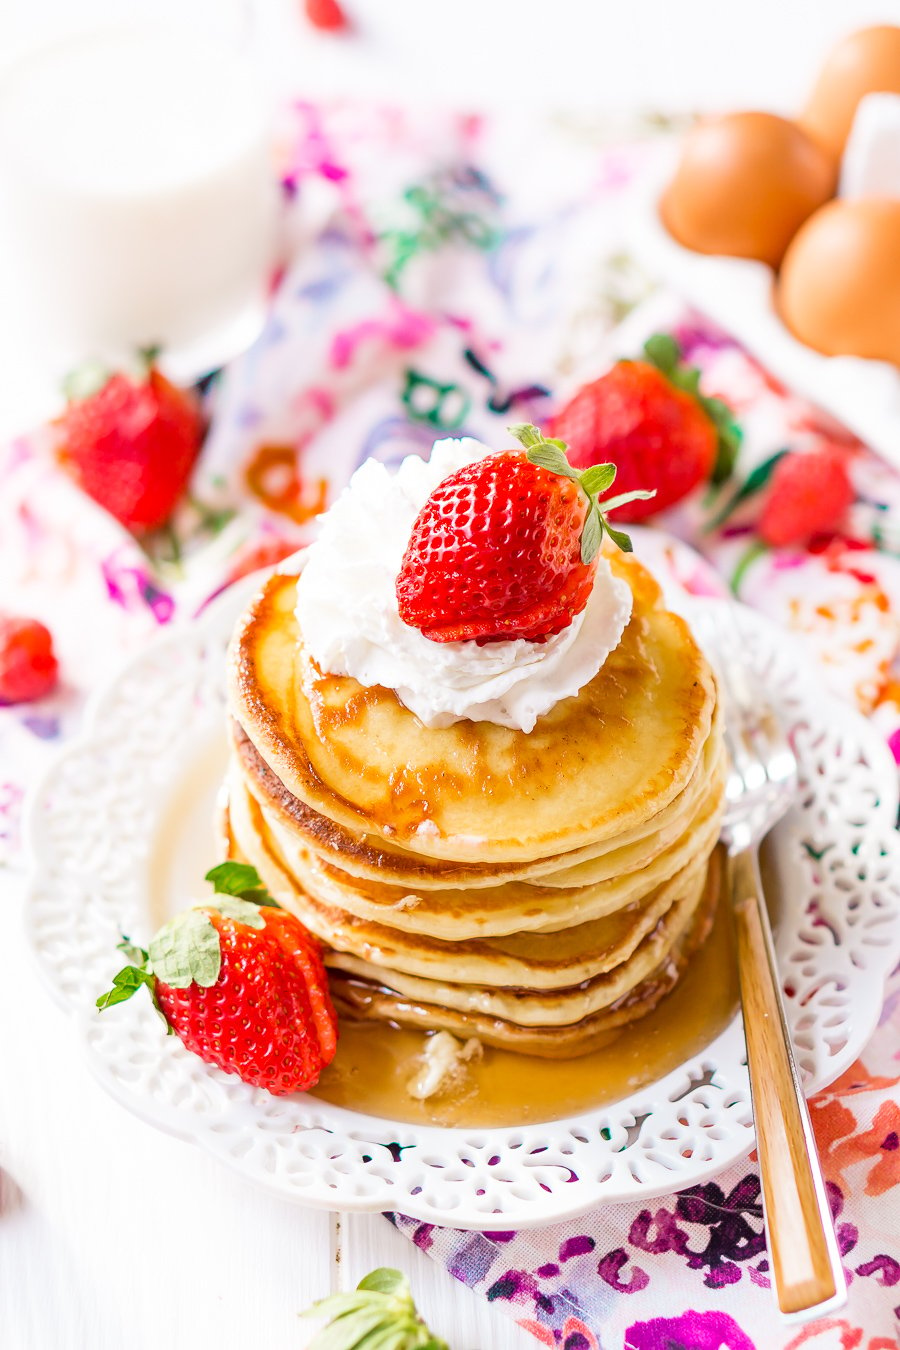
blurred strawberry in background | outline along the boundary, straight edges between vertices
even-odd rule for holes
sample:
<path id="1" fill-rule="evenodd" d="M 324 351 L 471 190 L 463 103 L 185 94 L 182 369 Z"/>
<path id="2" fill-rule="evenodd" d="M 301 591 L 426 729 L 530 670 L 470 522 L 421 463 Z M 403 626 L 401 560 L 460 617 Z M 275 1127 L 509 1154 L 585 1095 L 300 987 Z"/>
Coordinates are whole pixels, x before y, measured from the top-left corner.
<path id="1" fill-rule="evenodd" d="M 826 447 L 803 453 L 787 452 L 774 466 L 757 528 L 763 541 L 774 548 L 800 542 L 816 534 L 834 529 L 854 501 L 855 494 L 846 465 L 846 456 L 835 449 Z"/>
<path id="2" fill-rule="evenodd" d="M 62 437 L 58 450 L 59 461 L 83 490 L 135 534 L 144 534 L 167 523 L 186 487 L 202 441 L 203 423 L 199 402 L 192 392 L 181 390 L 164 377 L 148 356 L 143 373 L 137 376 L 122 372 L 111 373 L 94 366 L 75 373 L 67 383 L 68 406 L 57 424 Z"/>
<path id="3" fill-rule="evenodd" d="M 672 506 L 705 482 L 721 482 L 732 472 L 740 438 L 731 410 L 722 400 L 704 397 L 699 388 L 700 371 L 682 361 L 679 344 L 668 334 L 656 334 L 644 344 L 644 360 L 619 360 L 604 376 L 582 387 L 550 422 L 547 433 L 568 442 L 571 465 L 582 469 L 605 461 L 617 465 L 616 492 L 626 492 L 650 484 L 656 488 L 656 497 L 650 500 L 634 500 L 614 511 L 617 519 L 639 522 Z"/>
<path id="4" fill-rule="evenodd" d="M 45 625 L 32 618 L 0 615 L 0 706 L 34 701 L 51 692 L 56 687 L 58 676 L 58 664 L 53 649 L 52 637 Z"/>
<path id="5" fill-rule="evenodd" d="M 349 21 L 345 12 L 337 0 L 303 0 L 303 9 L 308 22 L 314 27 L 322 31 L 338 32 L 346 30 L 350 27 Z"/>

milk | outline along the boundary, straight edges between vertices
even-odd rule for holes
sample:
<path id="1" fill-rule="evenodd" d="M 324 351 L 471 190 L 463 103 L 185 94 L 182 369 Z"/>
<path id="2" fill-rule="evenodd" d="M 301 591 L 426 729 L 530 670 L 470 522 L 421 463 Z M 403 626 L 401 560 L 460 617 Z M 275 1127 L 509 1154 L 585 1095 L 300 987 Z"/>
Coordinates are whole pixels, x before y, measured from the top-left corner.
<path id="1" fill-rule="evenodd" d="M 47 363 L 60 371 L 90 355 L 121 359 L 148 345 L 164 347 L 164 367 L 183 378 L 197 377 L 252 341 L 261 322 L 268 274 L 272 265 L 278 189 L 270 160 L 267 110 L 248 70 L 237 57 L 188 31 L 124 26 L 67 38 L 24 57 L 0 84 L 0 236 L 26 321 L 41 341 Z"/>

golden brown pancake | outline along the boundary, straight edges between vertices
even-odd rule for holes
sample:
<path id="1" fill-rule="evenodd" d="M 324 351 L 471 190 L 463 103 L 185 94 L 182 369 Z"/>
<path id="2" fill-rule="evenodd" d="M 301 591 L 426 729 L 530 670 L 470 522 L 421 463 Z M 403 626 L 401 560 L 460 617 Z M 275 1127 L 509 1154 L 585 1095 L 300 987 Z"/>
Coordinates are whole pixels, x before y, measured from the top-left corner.
<path id="1" fill-rule="evenodd" d="M 550 1058 L 574 1058 L 609 1045 L 625 1026 L 649 1013 L 674 987 L 687 964 L 709 934 L 718 901 L 722 865 L 717 851 L 710 860 L 704 892 L 691 920 L 658 967 L 625 996 L 606 1007 L 571 1024 L 546 1027 L 528 1027 L 488 1015 L 421 1003 L 405 998 L 381 984 L 336 970 L 330 972 L 331 990 L 339 1016 L 392 1023 L 418 1029 L 424 1033 L 444 1029 L 463 1039 L 475 1036 L 484 1043 L 520 1053 Z"/>
<path id="2" fill-rule="evenodd" d="M 658 585 L 631 555 L 618 555 L 610 562 L 632 587 L 635 609 L 621 641 L 594 678 L 573 698 L 562 700 L 528 734 L 486 722 L 460 722 L 442 729 L 426 728 L 392 691 L 321 672 L 306 653 L 294 614 L 296 578 L 273 575 L 239 626 L 232 643 L 229 686 L 232 714 L 289 794 L 348 831 L 361 831 L 427 857 L 478 865 L 541 859 L 612 839 L 639 828 L 679 797 L 695 772 L 710 731 L 716 695 L 712 673 L 683 620 L 663 607 Z"/>
<path id="3" fill-rule="evenodd" d="M 528 882 L 511 882 L 479 890 L 452 889 L 417 892 L 410 887 L 383 885 L 351 877 L 332 864 L 324 864 L 277 819 L 267 815 L 236 773 L 229 782 L 232 825 L 237 843 L 257 868 L 271 894 L 302 917 L 311 905 L 329 914 L 324 923 L 337 923 L 339 913 L 352 922 L 362 942 L 368 926 L 381 926 L 444 940 L 499 937 L 530 932 L 549 933 L 603 918 L 640 901 L 699 854 L 706 855 L 717 840 L 724 797 L 724 777 L 720 772 L 710 785 L 688 827 L 670 848 L 652 858 L 644 868 L 580 888 L 539 888 Z M 328 936 L 313 916 L 309 923 L 321 937 Z"/>

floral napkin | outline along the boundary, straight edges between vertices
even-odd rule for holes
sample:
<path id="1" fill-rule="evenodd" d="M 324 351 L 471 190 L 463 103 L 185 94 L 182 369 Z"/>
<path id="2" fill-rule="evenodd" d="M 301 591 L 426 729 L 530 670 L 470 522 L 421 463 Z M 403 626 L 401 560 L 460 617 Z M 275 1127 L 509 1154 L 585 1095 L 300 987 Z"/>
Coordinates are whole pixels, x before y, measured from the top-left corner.
<path id="1" fill-rule="evenodd" d="M 485 118 L 391 107 L 295 104 L 286 115 L 279 140 L 285 196 L 284 269 L 258 344 L 205 387 L 211 426 L 188 500 L 168 530 L 142 548 L 55 468 L 46 431 L 0 450 L 0 609 L 41 617 L 53 631 L 63 677 L 58 694 L 38 705 L 0 709 L 0 865 L 19 866 L 19 823 L 24 790 L 80 722 L 85 699 L 113 674 L 122 657 L 176 619 L 189 619 L 237 576 L 285 556 L 310 536 L 313 520 L 367 455 L 392 463 L 445 435 L 469 434 L 501 446 L 509 422 L 540 421 L 583 378 L 598 374 L 612 355 L 638 355 L 640 340 L 658 327 L 674 332 L 703 374 L 704 390 L 730 401 L 743 432 L 736 475 L 713 499 L 695 499 L 668 513 L 652 555 L 691 591 L 716 594 L 726 588 L 802 636 L 832 689 L 875 719 L 900 762 L 900 475 L 783 387 L 724 334 L 654 287 L 627 250 L 632 187 L 668 129 L 661 117 L 626 125 L 514 115 Z M 830 1350 L 884 1350 L 896 1346 L 900 1300 L 900 978 L 894 977 L 879 1029 L 859 1061 L 812 1104 L 850 1292 L 847 1310 L 801 1329 L 785 1327 L 774 1312 L 763 1239 L 759 1179 L 750 1161 L 711 1182 L 645 1205 L 609 1206 L 573 1224 L 530 1232 L 459 1233 L 392 1216 L 399 1229 L 460 1279 L 503 1307 L 541 1343 L 571 1350 L 790 1350 L 809 1343 Z M 844 458 L 857 495 L 844 532 L 773 551 L 761 542 L 756 527 L 776 457 L 824 445 Z"/>

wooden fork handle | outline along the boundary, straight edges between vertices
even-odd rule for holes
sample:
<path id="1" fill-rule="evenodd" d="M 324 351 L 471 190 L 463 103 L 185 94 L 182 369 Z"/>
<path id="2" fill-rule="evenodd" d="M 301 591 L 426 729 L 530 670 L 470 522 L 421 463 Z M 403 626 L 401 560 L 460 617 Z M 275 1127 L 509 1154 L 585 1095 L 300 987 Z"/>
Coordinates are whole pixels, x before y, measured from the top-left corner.
<path id="1" fill-rule="evenodd" d="M 736 853 L 729 859 L 744 1026 L 772 1276 L 780 1311 L 804 1318 L 824 1311 L 820 1305 L 839 1306 L 846 1297 L 846 1288 L 807 1106 L 792 1053 L 755 847 Z"/>

